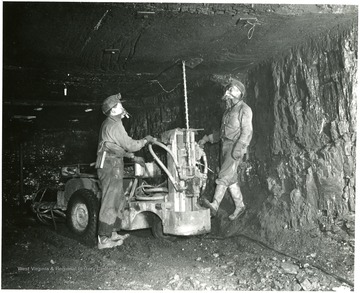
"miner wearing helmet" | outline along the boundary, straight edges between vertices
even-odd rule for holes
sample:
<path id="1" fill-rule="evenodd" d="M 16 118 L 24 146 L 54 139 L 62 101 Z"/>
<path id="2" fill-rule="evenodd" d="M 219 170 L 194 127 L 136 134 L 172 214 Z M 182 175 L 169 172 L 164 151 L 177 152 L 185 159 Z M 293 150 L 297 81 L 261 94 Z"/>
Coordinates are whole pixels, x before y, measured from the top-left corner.
<path id="1" fill-rule="evenodd" d="M 121 245 L 124 239 L 128 237 L 128 234 L 122 235 L 117 233 L 120 229 L 123 216 L 123 211 L 125 202 L 125 198 L 123 188 L 124 164 L 123 158 L 126 157 L 133 159 L 137 163 L 144 165 L 144 160 L 140 157 L 135 157 L 134 152 L 139 151 L 148 143 L 154 142 L 155 139 L 149 135 L 142 139 L 136 140 L 129 137 L 122 123 L 122 119 L 129 116 L 128 112 L 124 109 L 120 100 L 122 95 L 120 94 L 110 96 L 103 101 L 102 107 L 102 111 L 107 117 L 102 124 L 100 131 L 96 165 L 98 177 L 99 178 L 102 192 L 101 205 L 99 214 L 98 233 L 98 249 L 115 247 Z"/>
<path id="2" fill-rule="evenodd" d="M 221 140 L 222 144 L 222 162 L 220 171 L 216 180 L 216 186 L 213 201 L 209 202 L 207 199 L 203 199 L 204 205 L 210 209 L 213 215 L 216 213 L 228 187 L 235 205 L 235 210 L 229 217 L 230 220 L 234 220 L 244 213 L 245 207 L 242 195 L 238 181 L 237 170 L 239 165 L 243 160 L 244 156 L 247 152 L 247 149 L 252 137 L 253 130 L 252 125 L 252 110 L 243 100 L 245 92 L 245 86 L 239 81 L 235 79 L 231 79 L 226 88 L 225 93 L 222 98 L 226 103 L 226 109 L 223 115 L 220 131 L 217 131 L 210 135 L 206 135 L 199 141 L 199 145 L 203 146 L 206 142 L 215 143 Z"/>

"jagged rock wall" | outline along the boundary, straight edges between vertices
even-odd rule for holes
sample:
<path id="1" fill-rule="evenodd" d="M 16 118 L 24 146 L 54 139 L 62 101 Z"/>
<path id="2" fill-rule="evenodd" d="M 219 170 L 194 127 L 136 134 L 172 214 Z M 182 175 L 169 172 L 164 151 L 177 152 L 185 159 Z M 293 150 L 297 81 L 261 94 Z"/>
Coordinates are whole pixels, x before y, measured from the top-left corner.
<path id="1" fill-rule="evenodd" d="M 267 192 L 257 217 L 260 223 L 262 236 L 273 242 L 286 229 L 294 229 L 319 227 L 324 230 L 330 229 L 335 220 L 354 212 L 355 198 L 355 171 L 357 60 L 357 26 L 348 31 L 332 33 L 321 38 L 311 40 L 301 47 L 292 49 L 286 57 L 261 64 L 248 75 L 248 102 L 254 111 L 254 137 L 251 148 L 253 163 L 256 167 L 256 172 Z"/>
<path id="2" fill-rule="evenodd" d="M 248 212 L 243 218 L 233 223 L 229 222 L 227 218 L 234 208 L 231 198 L 227 192 L 220 208 L 220 212 L 213 222 L 213 232 L 224 236 L 242 232 L 248 232 L 248 228 L 255 228 L 259 237 L 270 242 L 277 242 L 287 230 L 308 229 L 319 228 L 323 230 L 331 230 L 336 221 L 354 212 L 355 200 L 355 173 L 357 54 L 357 26 L 348 31 L 333 33 L 317 39 L 309 40 L 307 44 L 293 49 L 286 55 L 262 63 L 248 74 L 246 83 L 247 91 L 246 101 L 253 110 L 254 135 L 250 147 L 250 160 L 238 169 L 239 178 Z M 159 136 L 165 130 L 185 126 L 183 102 L 183 92 L 179 89 L 170 94 L 166 94 L 146 100 L 143 109 L 134 113 L 133 122 L 129 127 L 129 133 L 136 138 L 145 135 L 145 128 L 150 135 Z M 190 127 L 205 129 L 199 132 L 198 139 L 205 133 L 210 133 L 219 126 L 223 111 L 220 99 L 222 92 L 221 85 L 212 79 L 204 78 L 203 82 L 189 87 L 189 109 Z M 209 181 L 204 195 L 211 200 L 219 167 L 219 145 L 206 145 L 205 149 L 210 167 L 214 173 L 209 172 Z"/>
<path id="3" fill-rule="evenodd" d="M 60 177 L 60 170 L 62 166 L 73 164 L 88 164 L 95 162 L 98 136 L 98 131 L 92 130 L 74 130 L 65 129 L 63 130 L 42 130 L 27 134 L 20 130 L 12 134 L 7 131 L 6 139 L 3 144 L 3 185 L 2 194 L 3 204 L 7 207 L 15 207 L 20 205 L 34 193 L 43 188 L 55 189 L 60 188 L 63 184 Z M 21 171 L 23 178 L 23 182 L 21 182 Z M 19 167 L 22 166 L 22 171 Z"/>
<path id="4" fill-rule="evenodd" d="M 245 202 L 248 207 L 249 213 L 237 222 L 230 225 L 226 219 L 233 209 L 233 204 L 228 193 L 221 206 L 220 220 L 213 224 L 214 229 L 222 233 L 241 230 L 252 225 L 260 227 L 259 235 L 270 241 L 275 241 L 286 229 L 319 228 L 324 230 L 331 229 L 333 222 L 355 211 L 355 172 L 357 57 L 357 26 L 348 31 L 330 34 L 322 38 L 311 40 L 301 47 L 292 49 L 288 55 L 262 63 L 248 74 L 246 83 L 247 93 L 246 101 L 253 110 L 254 137 L 250 146 L 250 161 L 238 169 Z M 130 135 L 135 138 L 141 138 L 148 134 L 158 137 L 165 130 L 185 127 L 184 95 L 181 86 L 172 91 L 153 97 L 148 97 L 139 102 L 140 109 L 128 109 L 133 116 L 125 123 Z M 197 139 L 219 127 L 222 113 L 220 98 L 223 92 L 220 83 L 205 77 L 203 81 L 193 84 L 189 80 L 188 89 L 190 127 L 205 129 L 199 132 Z M 210 172 L 205 196 L 211 200 L 219 165 L 219 145 L 207 145 L 205 149 L 210 167 L 214 173 Z M 97 136 L 96 132 L 91 134 L 92 140 L 89 155 L 94 156 Z M 81 143 L 81 150 L 86 147 Z"/>

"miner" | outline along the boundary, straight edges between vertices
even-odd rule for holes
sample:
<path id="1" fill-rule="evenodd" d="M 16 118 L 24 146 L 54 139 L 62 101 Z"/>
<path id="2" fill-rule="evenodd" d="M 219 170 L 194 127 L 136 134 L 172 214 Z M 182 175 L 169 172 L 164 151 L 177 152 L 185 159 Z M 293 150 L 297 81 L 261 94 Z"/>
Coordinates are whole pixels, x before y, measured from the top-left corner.
<path id="1" fill-rule="evenodd" d="M 245 93 L 245 87 L 241 82 L 235 79 L 231 79 L 222 98 L 226 103 L 226 109 L 223 115 L 220 131 L 216 131 L 210 135 L 206 135 L 199 141 L 199 145 L 203 146 L 206 142 L 215 143 L 221 140 L 222 144 L 222 162 L 220 171 L 216 180 L 216 186 L 213 201 L 209 202 L 207 199 L 203 199 L 203 204 L 210 209 L 212 214 L 215 215 L 228 187 L 235 205 L 235 210 L 229 217 L 230 220 L 234 220 L 244 213 L 245 209 L 243 198 L 238 181 L 237 170 L 238 166 L 243 160 L 244 156 L 247 152 L 248 147 L 251 140 L 253 131 L 252 122 L 252 110 L 243 100 Z"/>
<path id="2" fill-rule="evenodd" d="M 98 249 L 110 248 L 124 244 L 123 240 L 130 236 L 127 234 L 123 235 L 117 234 L 120 230 L 125 202 L 125 197 L 123 189 L 124 163 L 123 157 L 127 157 L 144 166 L 144 160 L 140 157 L 136 157 L 134 153 L 155 140 L 152 136 L 148 135 L 144 139 L 136 140 L 129 137 L 123 125 L 122 119 L 129 116 L 128 112 L 124 109 L 120 100 L 122 95 L 120 94 L 110 96 L 103 101 L 102 107 L 102 111 L 107 117 L 102 124 L 99 135 L 99 140 L 96 165 L 98 177 L 100 181 L 102 195 L 99 215 L 98 232 Z"/>

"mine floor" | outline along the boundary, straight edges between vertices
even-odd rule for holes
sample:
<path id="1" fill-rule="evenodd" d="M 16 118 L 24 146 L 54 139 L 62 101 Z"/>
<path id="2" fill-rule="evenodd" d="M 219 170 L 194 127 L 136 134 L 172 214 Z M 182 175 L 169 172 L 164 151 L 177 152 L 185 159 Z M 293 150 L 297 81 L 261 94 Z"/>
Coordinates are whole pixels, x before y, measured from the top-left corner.
<path id="1" fill-rule="evenodd" d="M 354 274 L 354 237 L 333 231 L 325 233 L 321 232 L 294 232 L 287 241 L 275 249 L 261 242 L 252 240 L 243 235 L 220 239 L 211 234 L 178 238 L 173 242 L 154 238 L 149 230 L 134 231 L 122 246 L 112 249 L 99 250 L 82 244 L 72 236 L 64 223 L 58 223 L 56 231 L 53 226 L 42 225 L 25 217 L 18 220 L 11 218 L 3 218 L 2 243 L 2 289 L 109 289 L 132 290 L 197 290 L 284 291 L 329 291 L 338 289 L 353 290 Z"/>

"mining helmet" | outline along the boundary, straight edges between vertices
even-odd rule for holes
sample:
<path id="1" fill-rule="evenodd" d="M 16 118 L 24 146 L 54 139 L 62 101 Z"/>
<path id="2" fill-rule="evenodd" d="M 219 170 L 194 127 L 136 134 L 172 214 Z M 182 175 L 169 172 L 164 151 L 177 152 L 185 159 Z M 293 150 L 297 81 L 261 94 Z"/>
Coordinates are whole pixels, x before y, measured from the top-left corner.
<path id="1" fill-rule="evenodd" d="M 234 86 L 238 88 L 241 92 L 244 97 L 245 93 L 245 86 L 238 80 L 231 78 L 229 84 L 227 85 L 227 89 L 228 89 Z"/>
<path id="2" fill-rule="evenodd" d="M 107 97 L 103 102 L 102 107 L 102 112 L 105 114 L 120 102 L 121 96 L 121 95 L 119 92 L 118 94 Z"/>

